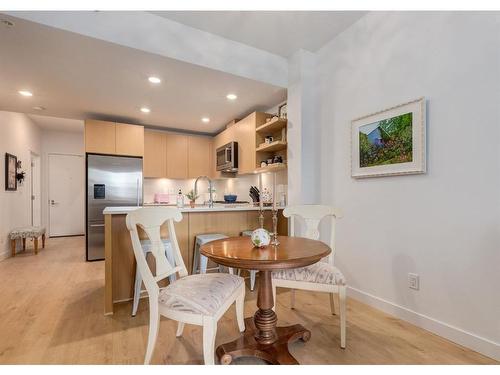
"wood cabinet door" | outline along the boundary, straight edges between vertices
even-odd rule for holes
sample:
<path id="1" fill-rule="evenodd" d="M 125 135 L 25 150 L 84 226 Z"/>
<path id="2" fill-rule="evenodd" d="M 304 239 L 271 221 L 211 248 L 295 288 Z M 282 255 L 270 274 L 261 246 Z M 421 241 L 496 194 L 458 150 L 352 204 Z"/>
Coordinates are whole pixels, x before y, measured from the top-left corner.
<path id="1" fill-rule="evenodd" d="M 256 124 L 256 113 L 251 114 L 234 125 L 235 131 L 235 141 L 238 142 L 238 174 L 246 174 L 253 173 L 256 167 L 256 138 L 255 134 Z"/>
<path id="2" fill-rule="evenodd" d="M 166 134 L 166 150 L 167 174 L 167 178 L 178 179 L 184 179 L 188 178 L 188 136 L 177 134 Z"/>
<path id="3" fill-rule="evenodd" d="M 144 126 L 116 123 L 116 154 L 120 155 L 137 156 L 144 156 Z"/>
<path id="4" fill-rule="evenodd" d="M 164 133 L 152 131 L 144 131 L 144 158 L 143 162 L 144 178 L 166 178 L 167 174 L 167 154 L 166 137 Z"/>
<path id="5" fill-rule="evenodd" d="M 114 122 L 101 121 L 97 120 L 85 120 L 85 151 L 89 153 L 111 154 L 115 154 L 116 150 L 116 126 Z"/>
<path id="6" fill-rule="evenodd" d="M 194 136 L 189 136 L 188 141 L 188 174 L 189 178 L 194 178 L 205 175 L 210 177 L 211 173 L 211 149 L 212 139 L 208 137 Z"/>

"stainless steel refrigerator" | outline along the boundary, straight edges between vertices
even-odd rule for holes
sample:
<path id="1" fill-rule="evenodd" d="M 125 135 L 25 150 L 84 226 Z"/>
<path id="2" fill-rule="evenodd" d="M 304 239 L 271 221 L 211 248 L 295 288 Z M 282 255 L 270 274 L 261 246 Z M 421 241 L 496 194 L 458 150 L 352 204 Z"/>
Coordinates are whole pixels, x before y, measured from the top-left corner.
<path id="1" fill-rule="evenodd" d="M 86 261 L 104 260 L 104 218 L 103 211 L 106 207 L 119 206 L 141 206 L 143 198 L 143 162 L 142 158 L 87 154 L 86 163 L 86 180 L 87 184 L 86 205 Z"/>

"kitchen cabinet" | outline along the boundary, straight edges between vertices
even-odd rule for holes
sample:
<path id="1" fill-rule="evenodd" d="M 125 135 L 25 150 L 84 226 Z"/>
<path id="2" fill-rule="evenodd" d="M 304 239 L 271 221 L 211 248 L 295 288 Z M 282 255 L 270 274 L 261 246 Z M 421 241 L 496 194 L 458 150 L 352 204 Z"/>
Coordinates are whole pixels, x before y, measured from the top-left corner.
<path id="1" fill-rule="evenodd" d="M 115 155 L 138 156 L 143 156 L 144 152 L 144 127 L 139 125 L 119 124 L 113 122 L 94 120 L 85 120 L 85 151 L 88 153 L 93 153 Z"/>
<path id="2" fill-rule="evenodd" d="M 262 112 L 254 112 L 249 115 L 235 124 L 226 129 L 222 132 L 215 136 L 213 145 L 214 151 L 213 150 L 214 157 L 217 148 L 222 146 L 230 142 L 234 141 L 238 142 L 238 175 L 254 173 L 258 162 L 256 156 L 256 128 L 262 125 L 270 115 Z M 215 158 L 212 163 L 212 173 L 215 178 L 225 177 L 223 173 L 216 171 Z"/>
<path id="3" fill-rule="evenodd" d="M 234 127 L 235 129 L 234 139 L 238 144 L 238 174 L 246 174 L 253 173 L 256 168 L 257 163 L 255 150 L 256 148 L 256 128 L 265 123 L 265 119 L 271 115 L 260 112 L 254 112 L 238 122 Z"/>
<path id="4" fill-rule="evenodd" d="M 144 135 L 144 152 L 143 171 L 145 178 L 165 178 L 167 175 L 167 154 L 166 137 L 165 133 L 145 130 Z"/>
<path id="5" fill-rule="evenodd" d="M 167 178 L 178 179 L 188 179 L 188 136 L 186 135 L 166 133 L 166 154 L 167 174 Z"/>
<path id="6" fill-rule="evenodd" d="M 126 124 L 116 123 L 116 154 L 120 155 L 135 156 L 144 156 L 144 127 L 142 126 Z"/>
<path id="7" fill-rule="evenodd" d="M 188 136 L 188 174 L 189 178 L 194 178 L 205 175 L 210 177 L 211 171 L 211 163 L 212 159 L 211 156 L 213 139 L 208 137 L 194 136 Z"/>
<path id="8" fill-rule="evenodd" d="M 95 120 L 85 120 L 85 151 L 89 153 L 115 154 L 116 144 L 116 128 L 115 123 Z"/>
<path id="9" fill-rule="evenodd" d="M 178 179 L 195 178 L 201 175 L 211 176 L 213 139 L 209 137 L 185 135 L 146 130 L 144 134 L 144 178 L 165 178 Z"/>

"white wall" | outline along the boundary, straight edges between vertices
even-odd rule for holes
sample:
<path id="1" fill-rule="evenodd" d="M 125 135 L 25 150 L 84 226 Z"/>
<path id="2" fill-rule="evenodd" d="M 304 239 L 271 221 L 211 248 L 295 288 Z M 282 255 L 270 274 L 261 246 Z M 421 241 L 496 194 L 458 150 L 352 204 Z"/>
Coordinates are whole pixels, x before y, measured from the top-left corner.
<path id="1" fill-rule="evenodd" d="M 25 114 L 0 111 L 0 155 L 2 159 L 0 163 L 0 176 L 2 185 L 0 189 L 0 260 L 10 255 L 10 242 L 8 239 L 8 233 L 14 227 L 31 225 L 31 193 L 30 189 L 31 183 L 30 178 L 30 151 L 40 155 L 41 150 L 40 141 L 40 130 Z M 26 177 L 24 183 L 18 186 L 17 191 L 5 191 L 5 152 L 15 155 L 22 163 L 23 169 L 26 173 Z"/>
<path id="2" fill-rule="evenodd" d="M 43 130 L 41 134 L 42 164 L 42 186 L 42 223 L 49 230 L 49 207 L 48 203 L 49 199 L 49 189 L 48 170 L 49 166 L 48 159 L 48 154 L 59 154 L 80 155 L 84 158 L 84 136 L 83 132 L 67 131 Z M 85 174 L 85 163 L 82 163 L 82 170 L 75 170 L 74 174 Z M 80 211 L 71 214 L 85 216 L 85 208 L 83 205 Z M 84 191 L 86 186 L 81 186 Z M 83 120 L 82 122 L 82 131 L 83 129 Z M 82 228 L 82 233 L 84 232 L 84 228 Z"/>
<path id="3" fill-rule="evenodd" d="M 500 26 L 498 13 L 466 13 L 378 12 L 368 14 L 320 50 L 318 58 L 319 106 L 322 165 L 321 170 L 321 201 L 342 208 L 345 217 L 338 224 L 336 263 L 347 276 L 351 295 L 500 360 L 500 146 Z M 428 101 L 428 172 L 424 175 L 389 177 L 357 180 L 350 178 L 350 120 L 374 112 L 424 95 Z M 420 291 L 408 289 L 407 275 L 410 271 L 420 275 Z"/>

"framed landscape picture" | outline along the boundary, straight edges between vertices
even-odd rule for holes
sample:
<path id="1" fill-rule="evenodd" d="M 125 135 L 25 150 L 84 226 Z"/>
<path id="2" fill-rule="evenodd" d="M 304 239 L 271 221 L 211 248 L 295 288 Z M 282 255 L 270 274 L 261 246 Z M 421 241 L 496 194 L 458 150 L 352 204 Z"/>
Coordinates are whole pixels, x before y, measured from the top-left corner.
<path id="1" fill-rule="evenodd" d="M 5 155 L 5 190 L 9 191 L 13 191 L 17 190 L 17 181 L 16 177 L 17 171 L 17 157 L 11 154 L 7 153 Z"/>
<path id="2" fill-rule="evenodd" d="M 426 169 L 426 144 L 425 97 L 403 104 L 369 115 L 353 120 L 351 126 L 351 175 L 355 178 L 425 173 Z"/>

